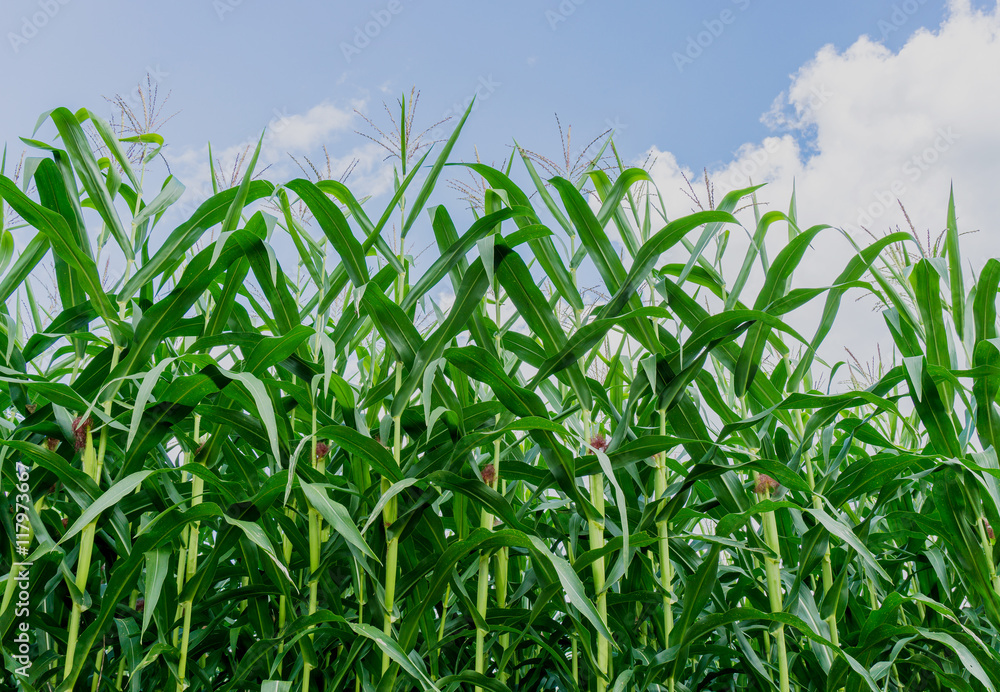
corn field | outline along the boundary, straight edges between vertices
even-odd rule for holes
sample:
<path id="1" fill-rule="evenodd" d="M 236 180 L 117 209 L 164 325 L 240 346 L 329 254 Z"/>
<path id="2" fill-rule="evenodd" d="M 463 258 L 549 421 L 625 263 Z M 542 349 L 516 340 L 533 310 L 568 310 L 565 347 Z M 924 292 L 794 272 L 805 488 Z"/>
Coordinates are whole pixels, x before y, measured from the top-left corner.
<path id="1" fill-rule="evenodd" d="M 926 243 L 907 230 L 860 243 L 831 226 L 799 227 L 794 198 L 787 212 L 761 209 L 752 185 L 690 214 L 671 217 L 646 170 L 623 165 L 610 139 L 583 166 L 549 178 L 537 158 L 518 146 L 500 167 L 450 162 L 467 113 L 445 143 L 414 148 L 404 99 L 395 144 L 393 195 L 383 210 L 323 175 L 273 184 L 259 175 L 256 152 L 231 186 L 220 185 L 171 231 L 159 224 L 177 211 L 184 185 L 170 176 L 153 192 L 142 187 L 164 140 L 154 132 L 126 138 L 89 110 L 55 109 L 42 119 L 59 133 L 51 142 L 24 140 L 39 154 L 0 178 L 0 300 L 0 432 L 3 689 L 68 691 L 295 690 L 611 690 L 990 690 L 1000 686 L 1000 588 L 992 526 L 1000 526 L 1000 343 L 997 328 L 998 259 L 970 269 L 961 256 L 954 197 L 947 204 L 940 243 Z M 842 299 L 873 295 L 892 344 L 874 368 L 824 361 L 817 351 L 836 327 Z M 807 253 L 846 239 L 854 248 L 832 286 L 794 275 Z M 453 173 L 476 181 L 472 211 L 428 205 Z M 417 268 L 405 247 L 414 228 L 436 241 L 436 256 Z M 37 295 L 50 261 L 56 309 Z M 800 314 L 818 316 L 816 331 L 803 334 L 789 324 Z"/>

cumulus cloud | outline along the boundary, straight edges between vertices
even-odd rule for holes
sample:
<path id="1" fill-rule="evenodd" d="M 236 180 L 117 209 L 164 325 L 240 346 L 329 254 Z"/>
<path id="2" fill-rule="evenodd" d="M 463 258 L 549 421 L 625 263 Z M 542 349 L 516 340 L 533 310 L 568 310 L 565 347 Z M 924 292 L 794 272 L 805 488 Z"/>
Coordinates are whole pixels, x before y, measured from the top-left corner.
<path id="1" fill-rule="evenodd" d="M 344 108 L 324 101 L 301 113 L 289 113 L 287 109 L 275 109 L 264 131 L 256 171 L 268 168 L 267 179 L 280 181 L 307 175 L 317 177 L 309 161 L 326 177 L 336 178 L 351 168 L 351 188 L 359 197 L 382 194 L 391 188 L 391 169 L 381 164 L 385 152 L 375 143 L 353 136 L 358 118 L 353 110 L 364 108 L 364 102 L 352 102 Z M 173 173 L 188 187 L 182 202 L 185 209 L 191 209 L 212 194 L 211 172 L 208 145 L 198 147 L 187 147 L 167 154 Z M 227 180 L 241 177 L 261 134 L 255 133 L 239 141 L 213 143 L 212 149 L 217 175 Z M 353 147 L 344 146 L 341 137 L 352 136 Z M 347 152 L 335 156 L 329 152 Z"/>
<path id="2" fill-rule="evenodd" d="M 922 238 L 929 232 L 932 240 L 944 229 L 949 189 L 954 184 L 960 231 L 980 231 L 963 238 L 963 259 L 970 271 L 978 271 L 988 257 L 1000 256 L 995 214 L 996 185 L 1000 177 L 1000 57 L 1000 6 L 990 11 L 974 11 L 967 2 L 951 1 L 946 19 L 936 31 L 920 29 L 896 52 L 885 47 L 878 37 L 863 36 L 843 52 L 826 45 L 792 77 L 789 87 L 762 118 L 775 135 L 741 146 L 730 161 L 707 171 L 717 187 L 716 197 L 752 182 L 768 184 L 758 195 L 772 209 L 787 210 L 794 183 L 800 225 L 829 224 L 843 230 L 860 244 L 870 244 L 872 235 L 908 227 L 896 199 L 902 202 Z M 877 342 L 887 347 L 892 343 L 872 300 L 855 304 L 848 300 L 825 350 L 828 360 L 844 358 L 843 346 L 851 343 L 862 353 L 874 353 Z M 851 256 L 851 245 L 834 231 L 820 236 L 800 267 L 795 285 L 827 285 Z M 673 217 L 690 212 L 691 202 L 679 190 L 686 185 L 681 175 L 700 176 L 682 168 L 671 153 L 654 149 L 648 153 L 657 160 L 651 171 Z M 905 18 L 885 17 L 880 32 L 906 27 Z M 744 224 L 752 230 L 753 214 L 744 211 Z M 783 229 L 771 233 L 779 245 Z"/>
<path id="3" fill-rule="evenodd" d="M 278 150 L 307 151 L 334 132 L 352 129 L 353 121 L 352 113 L 328 103 L 322 103 L 313 107 L 303 114 L 282 115 L 271 129 L 275 133 L 268 145 Z"/>

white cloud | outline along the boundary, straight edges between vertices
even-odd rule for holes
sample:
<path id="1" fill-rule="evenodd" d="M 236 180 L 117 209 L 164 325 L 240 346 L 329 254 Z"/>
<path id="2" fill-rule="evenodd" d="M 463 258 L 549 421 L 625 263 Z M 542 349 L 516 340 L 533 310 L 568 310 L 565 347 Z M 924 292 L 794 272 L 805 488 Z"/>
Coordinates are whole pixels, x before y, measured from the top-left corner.
<path id="1" fill-rule="evenodd" d="M 310 108 L 305 114 L 280 114 L 268 129 L 274 133 L 268 144 L 277 150 L 308 151 L 333 133 L 353 129 L 353 113 L 328 103 L 322 103 Z"/>
<path id="2" fill-rule="evenodd" d="M 270 180 L 284 181 L 305 175 L 292 158 L 293 156 L 315 178 L 306 158 L 325 174 L 328 166 L 333 177 L 337 178 L 357 160 L 350 178 L 351 190 L 359 197 L 379 195 L 391 189 L 391 169 L 383 165 L 384 151 L 376 144 L 352 134 L 359 124 L 354 109 L 363 110 L 365 102 L 353 101 L 344 108 L 324 101 L 301 113 L 290 113 L 285 109 L 275 109 L 264 131 L 256 171 L 269 167 L 265 177 Z M 208 149 L 207 145 L 200 147 L 187 147 L 167 153 L 172 172 L 188 187 L 181 204 L 188 211 L 212 194 Z M 260 135 L 255 133 L 239 142 L 214 142 L 211 153 L 219 176 L 229 179 L 237 169 L 237 162 L 246 155 L 239 178 L 244 172 Z M 354 146 L 349 148 L 342 143 L 347 135 Z M 329 164 L 323 146 L 328 145 Z"/>
<path id="3" fill-rule="evenodd" d="M 745 186 L 748 179 L 769 184 L 758 196 L 770 203 L 768 209 L 787 210 L 794 180 L 800 225 L 824 223 L 844 229 L 860 244 L 872 242 L 861 226 L 878 235 L 896 227 L 908 228 L 895 199 L 901 200 L 918 231 L 936 236 L 944 229 L 950 183 L 954 183 L 960 231 L 981 230 L 963 238 L 963 261 L 978 272 L 987 258 L 1000 255 L 995 218 L 996 189 L 1000 167 L 1000 6 L 988 12 L 972 11 L 967 2 L 951 0 L 948 17 L 936 31 L 918 30 L 897 53 L 865 35 L 841 53 L 831 46 L 824 47 L 792 77 L 790 88 L 778 97 L 763 121 L 775 130 L 775 136 L 741 147 L 730 162 L 708 172 L 717 186 L 716 201 L 728 190 Z M 887 353 L 891 339 L 871 300 L 856 304 L 849 298 L 824 351 L 828 358 L 843 359 L 843 345 L 858 347 L 858 355 L 874 353 L 877 341 Z M 800 267 L 795 285 L 826 286 L 851 256 L 850 245 L 834 231 L 820 237 Z M 674 155 L 654 149 L 650 153 L 658 159 L 651 171 L 673 218 L 689 212 L 693 204 L 679 190 L 686 186 Z M 770 233 L 776 246 L 787 240 L 782 223 Z M 760 278 L 742 297 L 751 301 Z M 812 327 L 800 319 L 795 321 L 811 337 Z M 746 213 L 743 222 L 752 229 L 753 216 Z M 815 303 L 813 319 L 817 318 L 823 299 Z"/>

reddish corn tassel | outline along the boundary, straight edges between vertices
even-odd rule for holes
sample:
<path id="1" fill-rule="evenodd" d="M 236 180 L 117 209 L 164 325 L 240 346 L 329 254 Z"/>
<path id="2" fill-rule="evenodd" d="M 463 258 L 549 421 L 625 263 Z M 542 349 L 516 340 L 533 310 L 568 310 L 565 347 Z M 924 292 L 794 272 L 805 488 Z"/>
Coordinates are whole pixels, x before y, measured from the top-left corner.
<path id="1" fill-rule="evenodd" d="M 608 441 L 604 435 L 599 434 L 591 438 L 590 442 L 590 446 L 598 451 L 603 452 L 607 450 L 609 444 Z"/>
<path id="2" fill-rule="evenodd" d="M 754 490 L 756 494 L 761 495 L 767 492 L 771 492 L 775 490 L 779 487 L 779 483 L 773 478 L 765 474 L 760 474 L 757 479 Z"/>
<path id="3" fill-rule="evenodd" d="M 491 462 L 482 468 L 482 477 L 483 481 L 492 487 L 496 481 L 497 477 L 497 473 L 494 464 Z"/>
<path id="4" fill-rule="evenodd" d="M 86 447 L 87 436 L 93 425 L 93 421 L 91 417 L 84 419 L 81 416 L 74 419 L 72 426 L 75 438 L 75 450 L 80 451 Z"/>

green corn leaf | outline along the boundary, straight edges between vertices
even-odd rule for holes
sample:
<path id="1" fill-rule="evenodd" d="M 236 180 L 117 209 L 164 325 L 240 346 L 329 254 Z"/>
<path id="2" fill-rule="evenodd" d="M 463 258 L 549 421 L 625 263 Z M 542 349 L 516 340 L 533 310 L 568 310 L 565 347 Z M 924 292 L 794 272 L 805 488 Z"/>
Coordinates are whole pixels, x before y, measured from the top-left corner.
<path id="1" fill-rule="evenodd" d="M 478 241 L 494 231 L 496 226 L 503 221 L 512 217 L 518 211 L 514 209 L 503 209 L 477 220 L 463 236 L 442 254 L 420 278 L 408 292 L 401 305 L 404 311 L 410 309 L 423 296 L 451 271 Z M 445 209 L 439 206 L 434 209 L 433 224 L 452 224 Z"/>
<path id="2" fill-rule="evenodd" d="M 696 263 L 700 260 L 705 249 L 711 241 L 723 227 L 726 221 L 718 221 L 708 224 L 690 251 L 690 257 L 685 265 L 678 278 L 678 283 L 682 284 L 693 269 Z M 752 194 L 763 186 L 759 185 L 739 190 L 734 190 L 727 193 L 715 209 L 718 212 L 731 215 L 735 210 L 739 202 L 746 196 Z M 727 222 L 733 223 L 735 219 Z"/>
<path id="3" fill-rule="evenodd" d="M 146 578 L 142 630 L 144 634 L 150 623 L 157 604 L 162 593 L 164 582 L 167 576 L 170 564 L 170 552 L 164 548 L 160 548 L 146 552 L 146 564 L 145 568 Z"/>
<path id="4" fill-rule="evenodd" d="M 975 325 L 975 339 L 976 347 L 981 342 L 988 339 L 993 339 L 997 337 L 996 319 L 996 299 L 998 287 L 1000 283 L 1000 262 L 991 257 L 986 263 L 975 286 L 975 296 L 973 306 L 973 317 Z"/>
<path id="5" fill-rule="evenodd" d="M 42 119 L 51 118 L 56 126 L 90 200 L 108 227 L 125 256 L 129 260 L 135 260 L 135 255 L 129 234 L 127 233 L 115 208 L 112 197 L 105 184 L 87 138 L 76 116 L 66 108 L 60 107 L 49 112 Z M 89 115 L 85 110 L 84 114 Z"/>
<path id="6" fill-rule="evenodd" d="M 926 360 L 922 355 L 907 360 L 905 374 L 914 406 L 930 440 L 932 448 L 936 453 L 953 458 L 963 456 L 952 416 L 941 397 L 937 386 L 928 371 Z M 916 367 L 910 368 L 913 363 Z"/>
<path id="7" fill-rule="evenodd" d="M 522 319 L 526 321 L 533 333 L 539 336 L 549 357 L 555 356 L 566 344 L 566 336 L 554 313 L 549 309 L 548 304 L 541 292 L 535 284 L 526 266 L 520 256 L 505 246 L 499 244 L 496 249 L 501 258 L 497 268 L 497 275 L 501 284 L 516 307 Z M 578 365 L 572 365 L 567 368 L 567 373 L 574 390 L 584 409 L 592 409 L 592 396 Z"/>
<path id="8" fill-rule="evenodd" d="M 1000 390 L 1000 349 L 990 341 L 977 342 L 974 353 L 974 365 L 978 368 L 989 368 L 985 374 L 975 377 L 972 390 L 976 401 L 976 428 L 981 443 L 984 449 L 992 446 L 994 450 L 1000 450 L 1000 413 L 997 409 L 996 401 Z"/>
<path id="9" fill-rule="evenodd" d="M 35 172 L 34 179 L 41 204 L 46 207 L 61 214 L 65 220 L 75 243 L 87 257 L 93 259 L 91 244 L 84 228 L 81 213 L 75 199 L 67 190 L 63 175 L 56 163 L 50 160 L 42 160 Z M 54 254 L 54 260 L 57 283 L 62 304 L 66 306 L 77 305 L 87 300 L 85 285 L 77 271 L 58 254 Z"/>
<path id="10" fill-rule="evenodd" d="M 826 301 L 815 335 L 811 341 L 809 350 L 805 353 L 791 376 L 788 388 L 790 392 L 801 381 L 812 364 L 816 350 L 832 329 L 843 295 L 850 286 L 864 275 L 886 247 L 895 242 L 901 243 L 913 239 L 909 234 L 900 232 L 890 234 L 870 245 L 852 258 L 834 282 Z"/>
<path id="11" fill-rule="evenodd" d="M 369 276 L 365 259 L 365 254 L 360 242 L 354 236 L 342 212 L 315 184 L 305 179 L 296 179 L 284 185 L 299 196 L 313 214 L 324 233 L 340 256 L 348 276 L 354 285 L 360 288 L 369 282 Z"/>
<path id="12" fill-rule="evenodd" d="M 559 293 L 574 309 L 583 310 L 584 305 L 571 273 L 566 267 L 554 243 L 550 237 L 533 238 L 527 241 L 535 257 Z M 537 217 L 531 205 L 529 197 L 503 173 L 483 164 L 466 164 L 485 179 L 492 187 L 505 193 L 513 206 L 530 212 L 530 216 L 514 217 L 521 230 L 532 228 L 536 222 Z M 543 194 L 550 211 L 554 208 L 557 219 L 564 218 L 542 185 Z M 509 236 L 507 242 L 512 248 L 515 244 L 513 236 Z"/>
<path id="13" fill-rule="evenodd" d="M 402 476 L 392 454 L 378 442 L 346 426 L 326 426 L 317 431 L 317 438 L 325 438 L 330 440 L 352 454 L 363 456 L 380 474 L 395 482 L 402 480 Z"/>
<path id="14" fill-rule="evenodd" d="M 34 227 L 45 234 L 55 253 L 59 254 L 67 264 L 75 270 L 99 313 L 109 327 L 115 331 L 118 320 L 115 309 L 102 287 L 98 271 L 94 261 L 76 241 L 69 227 L 60 215 L 37 204 L 22 193 L 10 179 L 0 176 L 0 196 L 23 218 Z"/>
<path id="15" fill-rule="evenodd" d="M 133 186 L 137 190 L 141 188 L 141 184 L 134 171 L 125 151 L 121 146 L 119 138 L 115 134 L 107 121 L 86 109 L 82 109 L 77 113 L 90 120 L 98 134 L 126 175 Z"/>
<path id="16" fill-rule="evenodd" d="M 260 138 L 248 164 L 242 180 L 231 203 L 227 209 L 225 216 L 222 221 L 221 234 L 225 234 L 236 230 L 241 219 L 242 212 L 249 200 L 249 195 L 257 160 L 263 143 L 264 132 Z"/>
<path id="17" fill-rule="evenodd" d="M 250 352 L 243 364 L 243 371 L 260 377 L 266 369 L 292 356 L 306 340 L 313 334 L 314 330 L 304 325 L 297 325 L 285 334 L 279 337 L 267 337 L 259 341 Z"/>
<path id="18" fill-rule="evenodd" d="M 628 302 L 634 300 L 634 293 L 662 254 L 677 244 L 687 233 L 701 225 L 708 224 L 715 226 L 725 223 L 735 223 L 736 219 L 726 212 L 709 211 L 696 213 L 671 222 L 646 242 L 637 253 L 632 266 L 625 278 L 614 285 L 615 295 L 602 311 L 602 316 L 612 316 Z"/>
<path id="19" fill-rule="evenodd" d="M 318 511 L 329 524 L 355 548 L 367 557 L 376 561 L 379 560 L 368 546 L 353 521 L 347 508 L 329 497 L 323 488 L 309 483 L 299 477 L 299 484 L 312 507 Z"/>
<path id="20" fill-rule="evenodd" d="M 207 230 L 222 223 L 237 197 L 238 189 L 234 188 L 218 193 L 201 204 L 191 218 L 173 230 L 161 246 L 138 270 L 121 290 L 119 299 L 124 300 L 133 296 L 143 286 L 151 282 L 165 270 L 176 265 Z M 263 181 L 250 181 L 244 200 L 244 205 L 271 194 L 274 189 L 273 184 Z"/>
<path id="21" fill-rule="evenodd" d="M 449 138 L 444 145 L 412 204 L 399 234 L 404 239 L 426 204 L 437 180 L 446 163 L 464 125 L 475 104 L 474 98 L 469 104 Z"/>
<path id="22" fill-rule="evenodd" d="M 948 547 L 950 555 L 957 561 L 962 581 L 968 585 L 978 601 L 983 605 L 990 618 L 1000 619 L 1000 598 L 990 581 L 988 568 L 983 550 L 972 529 L 979 521 L 968 490 L 955 466 L 945 465 L 936 472 L 933 481 L 933 497 L 941 518 L 944 530 L 940 537 Z"/>
<path id="23" fill-rule="evenodd" d="M 964 323 L 965 293 L 957 224 L 953 185 L 949 194 L 949 200 L 947 214 L 947 229 L 945 243 L 945 250 L 948 261 L 951 295 L 952 315 L 956 330 L 959 335 L 964 334 Z"/>
<path id="24" fill-rule="evenodd" d="M 721 545 L 715 544 L 702 561 L 694 575 L 689 580 L 685 589 L 685 596 L 682 606 L 682 612 L 671 634 L 671 642 L 682 642 L 685 638 L 685 634 L 710 597 L 712 592 L 718 585 L 718 567 Z M 671 673 L 672 677 L 676 677 L 679 673 L 678 666 L 682 665 L 681 661 L 684 657 L 679 654 Z"/>
<path id="25" fill-rule="evenodd" d="M 443 355 L 450 363 L 474 379 L 486 383 L 494 392 L 499 400 L 510 411 L 520 417 L 535 416 L 545 418 L 547 413 L 544 403 L 532 390 L 520 387 L 508 376 L 497 359 L 484 349 L 476 346 L 466 346 L 468 347 L 447 349 Z"/>
<path id="26" fill-rule="evenodd" d="M 0 281 L 0 301 L 4 302 L 26 282 L 27 278 L 48 252 L 50 245 L 47 234 L 40 232 L 29 241 L 18 255 L 13 264 Z M 4 198 L 0 193 L 0 202 Z"/>
<path id="27" fill-rule="evenodd" d="M 940 275 L 929 260 L 923 259 L 914 265 L 910 279 L 914 287 L 915 297 L 923 326 L 928 364 L 951 367 L 951 362 L 946 329 L 943 316 L 943 308 L 940 297 Z"/>
<path id="28" fill-rule="evenodd" d="M 169 176 L 157 196 L 147 204 L 133 217 L 132 226 L 138 227 L 162 215 L 168 208 L 179 200 L 185 191 L 185 186 L 173 176 Z"/>
<path id="29" fill-rule="evenodd" d="M 477 260 L 466 273 L 453 305 L 447 316 L 433 333 L 429 335 L 415 356 L 413 366 L 394 398 L 391 410 L 394 417 L 401 415 L 414 391 L 423 381 L 424 370 L 431 363 L 440 358 L 446 346 L 464 327 L 471 317 L 473 312 L 480 309 L 479 303 L 488 286 L 485 272 L 481 260 Z"/>
<path id="30" fill-rule="evenodd" d="M 810 228 L 796 236 L 779 254 L 769 268 L 764 284 L 755 301 L 753 309 L 765 311 L 775 302 L 787 293 L 792 274 L 797 267 L 813 239 L 820 232 L 830 227 L 821 225 Z M 734 388 L 736 396 L 741 397 L 746 393 L 758 370 L 770 330 L 766 325 L 759 323 L 751 327 L 747 335 L 734 371 Z"/>

